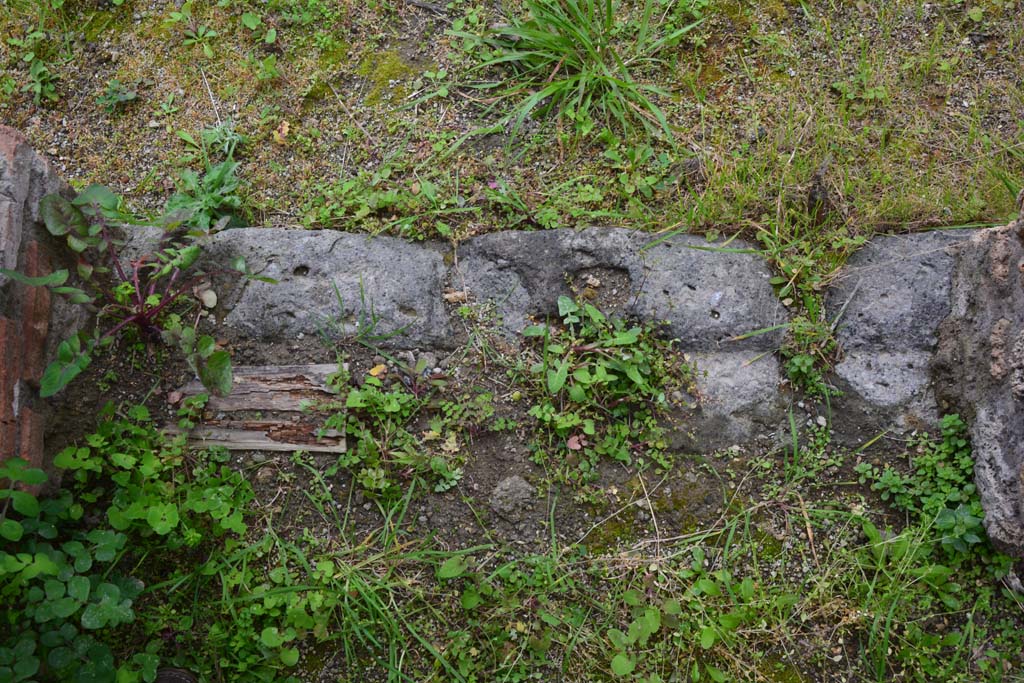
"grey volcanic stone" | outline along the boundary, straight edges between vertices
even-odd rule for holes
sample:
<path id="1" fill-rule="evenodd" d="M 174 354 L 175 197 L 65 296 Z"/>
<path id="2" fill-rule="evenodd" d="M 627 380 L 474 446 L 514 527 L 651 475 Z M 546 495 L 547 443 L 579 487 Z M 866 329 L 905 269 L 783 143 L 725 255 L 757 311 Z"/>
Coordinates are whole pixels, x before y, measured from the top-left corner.
<path id="1" fill-rule="evenodd" d="M 519 521 L 526 512 L 532 507 L 535 491 L 533 487 L 522 477 L 518 475 L 513 475 L 503 479 L 497 484 L 490 497 L 490 506 L 497 514 L 508 521 Z"/>
<path id="2" fill-rule="evenodd" d="M 938 326 L 950 311 L 949 295 L 954 264 L 953 247 L 970 237 L 970 231 L 924 233 L 877 238 L 851 257 L 826 299 L 828 319 L 836 321 L 841 360 L 834 369 L 845 396 L 832 400 L 840 415 L 841 435 L 853 441 L 869 438 L 880 430 L 895 427 L 902 429 L 929 427 L 937 423 L 938 413 L 930 378 L 930 361 L 936 347 Z"/>
<path id="3" fill-rule="evenodd" d="M 1020 219 L 1006 226 L 978 232 L 958 252 L 952 296 L 952 312 L 939 330 L 939 349 L 935 362 L 938 396 L 941 401 L 970 420 L 975 462 L 975 478 L 986 514 L 985 523 L 989 535 L 1002 551 L 1024 558 L 1024 216 Z"/>
<path id="4" fill-rule="evenodd" d="M 695 354 L 699 373 L 698 386 L 701 401 L 696 409 L 684 412 L 676 447 L 708 451 L 748 440 L 768 427 L 773 432 L 785 416 L 779 390 L 779 365 L 773 352 L 781 343 L 781 329 L 736 340 L 738 336 L 786 323 L 786 316 L 769 283 L 771 274 L 764 261 L 741 243 L 733 243 L 727 251 L 720 251 L 700 237 L 678 236 L 652 245 L 653 236 L 616 228 L 593 228 L 579 232 L 560 230 L 534 233 L 512 232 L 496 233 L 469 240 L 460 250 L 453 286 L 464 288 L 477 299 L 494 301 L 506 332 L 517 333 L 534 317 L 555 316 L 557 296 L 571 294 L 569 282 L 583 288 L 591 275 L 602 283 L 591 291 L 600 308 L 646 320 L 666 321 L 668 335 L 680 339 L 682 350 Z"/>
<path id="5" fill-rule="evenodd" d="M 677 236 L 650 247 L 653 236 L 617 228 L 592 228 L 579 232 L 568 230 L 493 233 L 469 240 L 461 246 L 453 286 L 463 287 L 478 300 L 492 300 L 496 305 L 506 332 L 519 333 L 532 317 L 555 315 L 558 295 L 571 295 L 570 282 L 583 286 L 589 274 L 604 282 L 593 292 L 598 303 L 605 296 L 610 304 L 601 306 L 649 320 L 665 320 L 668 324 L 667 334 L 680 339 L 683 349 L 696 351 L 752 349 L 765 350 L 777 348 L 782 332 L 755 335 L 744 340 L 734 340 L 736 336 L 785 323 L 785 315 L 769 283 L 770 271 L 757 254 L 743 253 L 744 245 L 734 243 L 728 252 L 711 251 L 715 246 L 696 236 Z"/>
<path id="6" fill-rule="evenodd" d="M 224 324 L 258 338 L 284 339 L 321 333 L 334 337 L 352 335 L 376 318 L 375 335 L 395 335 L 379 342 L 383 347 L 406 348 L 425 346 L 447 348 L 452 345 L 452 335 L 442 294 L 445 269 L 442 253 L 430 247 L 388 237 L 375 238 L 332 231 L 303 231 L 263 228 L 242 228 L 223 231 L 211 238 L 206 258 L 210 263 L 227 264 L 240 255 L 254 273 L 277 280 L 277 285 L 256 281 L 243 282 L 227 299 Z"/>
<path id="7" fill-rule="evenodd" d="M 49 243 L 49 235 L 41 225 L 39 210 L 40 200 L 47 194 L 67 191 L 67 186 L 54 171 L 46 158 L 36 153 L 23 135 L 14 129 L 0 125 L 0 226 L 0 268 L 17 269 L 23 244 L 32 238 Z M 5 287 L 9 279 L 0 274 L 0 288 Z"/>
<path id="8" fill-rule="evenodd" d="M 675 448 L 708 452 L 747 442 L 756 436 L 777 437 L 786 417 L 786 405 L 779 391 L 780 373 L 778 361 L 774 355 L 748 352 L 698 353 L 694 359 L 697 371 L 698 405 L 693 411 L 685 414 L 672 444 Z"/>

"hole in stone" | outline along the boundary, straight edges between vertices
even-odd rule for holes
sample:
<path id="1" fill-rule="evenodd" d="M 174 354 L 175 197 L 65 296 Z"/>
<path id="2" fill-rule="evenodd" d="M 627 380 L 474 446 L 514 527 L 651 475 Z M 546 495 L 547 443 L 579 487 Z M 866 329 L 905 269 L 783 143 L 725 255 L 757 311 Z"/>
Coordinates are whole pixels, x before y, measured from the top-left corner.
<path id="1" fill-rule="evenodd" d="M 309 271 L 310 271 L 309 266 L 301 265 L 296 267 L 293 271 L 293 275 L 298 276 L 304 276 L 308 275 Z"/>
<path id="2" fill-rule="evenodd" d="M 686 284 L 685 286 L 690 290 L 693 291 L 697 291 L 697 289 L 694 285 L 690 284 Z"/>
<path id="3" fill-rule="evenodd" d="M 623 315 L 635 296 L 632 280 L 627 269 L 603 265 L 578 270 L 567 275 L 568 283 L 574 297 L 578 300 L 590 303 L 607 314 Z"/>
<path id="4" fill-rule="evenodd" d="M 415 308 L 408 306 L 399 306 L 399 311 L 403 314 L 412 317 L 418 316 L 418 312 Z"/>
<path id="5" fill-rule="evenodd" d="M 711 310 L 710 315 L 713 319 L 719 319 L 720 315 L 719 311 L 715 310 Z"/>

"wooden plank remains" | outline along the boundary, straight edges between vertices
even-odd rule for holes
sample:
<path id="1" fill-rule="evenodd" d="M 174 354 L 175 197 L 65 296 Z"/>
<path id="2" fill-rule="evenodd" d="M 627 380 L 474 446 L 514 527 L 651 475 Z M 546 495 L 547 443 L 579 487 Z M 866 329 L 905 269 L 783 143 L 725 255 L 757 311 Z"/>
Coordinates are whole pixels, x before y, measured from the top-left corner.
<path id="1" fill-rule="evenodd" d="M 342 409 L 334 404 L 329 411 L 317 410 L 316 406 L 338 401 L 337 393 L 328 388 L 328 377 L 339 369 L 335 364 L 312 364 L 308 365 L 242 366 L 233 368 L 233 387 L 229 396 L 219 397 L 211 394 L 203 412 L 203 420 L 187 434 L 189 444 L 199 448 L 218 446 L 234 450 L 293 452 L 345 453 L 346 448 L 345 434 L 332 430 L 320 434 L 326 415 Z M 197 379 L 178 390 L 183 398 L 209 392 Z M 181 433 L 175 425 L 166 430 Z"/>

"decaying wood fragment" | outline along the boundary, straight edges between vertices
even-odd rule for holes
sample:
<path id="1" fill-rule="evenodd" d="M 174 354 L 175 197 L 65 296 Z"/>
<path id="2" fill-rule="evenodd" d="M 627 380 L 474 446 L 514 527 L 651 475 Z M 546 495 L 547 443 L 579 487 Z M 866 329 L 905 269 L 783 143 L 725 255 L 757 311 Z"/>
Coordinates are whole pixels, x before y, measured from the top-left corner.
<path id="1" fill-rule="evenodd" d="M 220 446 L 233 450 L 339 453 L 346 452 L 345 435 L 333 430 L 323 431 L 323 422 L 328 413 L 341 411 L 336 393 L 329 387 L 328 378 L 339 369 L 330 363 L 309 365 L 261 366 L 242 366 L 233 368 L 234 381 L 231 393 L 226 397 L 210 396 L 203 412 L 203 419 L 188 435 L 189 444 L 198 447 Z M 196 380 L 177 391 L 185 398 L 209 392 Z M 179 432 L 178 427 L 170 426 L 166 431 Z M 322 408 L 326 404 L 333 404 L 327 412 Z"/>

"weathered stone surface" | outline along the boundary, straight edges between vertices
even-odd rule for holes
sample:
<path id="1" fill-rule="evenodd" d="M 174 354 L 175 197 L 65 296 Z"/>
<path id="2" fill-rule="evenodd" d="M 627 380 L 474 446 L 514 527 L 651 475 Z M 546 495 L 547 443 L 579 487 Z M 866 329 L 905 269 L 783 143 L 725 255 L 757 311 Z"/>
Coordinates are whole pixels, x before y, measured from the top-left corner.
<path id="1" fill-rule="evenodd" d="M 745 245 L 733 243 L 728 251 L 717 251 L 702 238 L 681 235 L 651 246 L 652 236 L 616 228 L 593 228 L 579 232 L 560 230 L 534 233 L 512 232 L 490 234 L 468 241 L 460 250 L 452 285 L 465 290 L 477 301 L 493 300 L 506 331 L 514 335 L 532 318 L 557 314 L 557 296 L 585 290 L 604 310 L 642 319 L 666 321 L 666 333 L 679 339 L 684 351 L 697 353 L 702 406 L 685 417 L 689 435 L 677 445 L 707 451 L 747 440 L 764 425 L 777 425 L 782 416 L 778 359 L 769 352 L 779 347 L 781 329 L 737 339 L 749 333 L 779 326 L 787 319 L 769 283 L 770 273 L 761 257 L 745 252 Z"/>
<path id="2" fill-rule="evenodd" d="M 393 238 L 375 238 L 332 231 L 305 231 L 243 228 L 224 231 L 215 235 L 208 247 L 207 263 L 227 265 L 237 256 L 243 256 L 253 273 L 279 281 L 275 284 L 256 281 L 244 282 L 222 302 L 229 312 L 223 321 L 229 326 L 257 338 L 287 339 L 322 333 L 331 338 L 354 335 L 360 331 L 388 337 L 378 343 L 395 348 L 426 346 L 448 348 L 454 344 L 442 294 L 445 271 L 443 255 L 433 248 Z"/>
<path id="3" fill-rule="evenodd" d="M 779 392 L 780 378 L 779 364 L 774 356 L 748 352 L 698 353 L 694 359 L 697 371 L 698 406 L 685 416 L 680 426 L 686 432 L 681 432 L 673 445 L 683 449 L 708 452 L 747 442 L 757 436 L 775 437 L 785 421 L 786 404 Z"/>
<path id="4" fill-rule="evenodd" d="M 730 252 L 710 251 L 714 246 L 694 236 L 678 236 L 647 248 L 653 242 L 650 235 L 617 228 L 593 228 L 582 231 L 508 232 L 489 234 L 468 241 L 459 249 L 458 268 L 452 278 L 453 287 L 465 289 L 478 300 L 495 301 L 505 331 L 517 334 L 532 317 L 555 315 L 558 295 L 572 295 L 571 282 L 579 292 L 587 289 L 602 308 L 648 320 L 666 320 L 668 335 L 679 338 L 684 349 L 696 351 L 723 349 L 767 349 L 778 346 L 779 331 L 736 340 L 738 336 L 785 322 L 784 313 L 768 282 L 770 274 L 765 262 L 757 255 L 742 253 L 743 245 L 732 246 Z M 587 282 L 600 281 L 596 288 Z"/>
<path id="5" fill-rule="evenodd" d="M 939 346 L 934 365 L 939 401 L 951 411 L 956 410 L 969 419 L 975 458 L 975 478 L 986 514 L 985 523 L 990 537 L 1004 551 L 1024 558 L 1024 217 L 1023 213 L 1021 219 L 1006 226 L 978 232 L 958 250 L 952 295 L 952 311 L 939 330 Z"/>
<path id="6" fill-rule="evenodd" d="M 835 368 L 837 383 L 844 395 L 833 400 L 833 407 L 844 416 L 838 423 L 847 427 L 844 437 L 861 441 L 889 428 L 910 429 L 931 426 L 937 421 L 938 413 L 930 378 L 930 361 L 936 347 L 938 326 L 950 311 L 949 299 L 954 259 L 954 247 L 970 237 L 970 230 L 878 237 L 851 258 L 826 299 L 828 319 L 837 321 L 836 335 L 840 346 L 840 361 Z"/>
<path id="7" fill-rule="evenodd" d="M 35 153 L 25 137 L 14 129 L 0 125 L 0 267 L 16 270 L 19 266 L 19 257 L 26 242 L 37 237 L 33 229 L 39 221 L 39 201 L 47 194 L 61 191 L 66 187 L 45 158 Z M 8 279 L 0 274 L 0 292 L 8 283 Z"/>
<path id="8" fill-rule="evenodd" d="M 513 475 L 503 479 L 497 484 L 490 497 L 490 506 L 497 514 L 508 521 L 519 521 L 523 516 L 532 507 L 535 494 L 534 488 L 522 477 L 518 475 Z"/>

